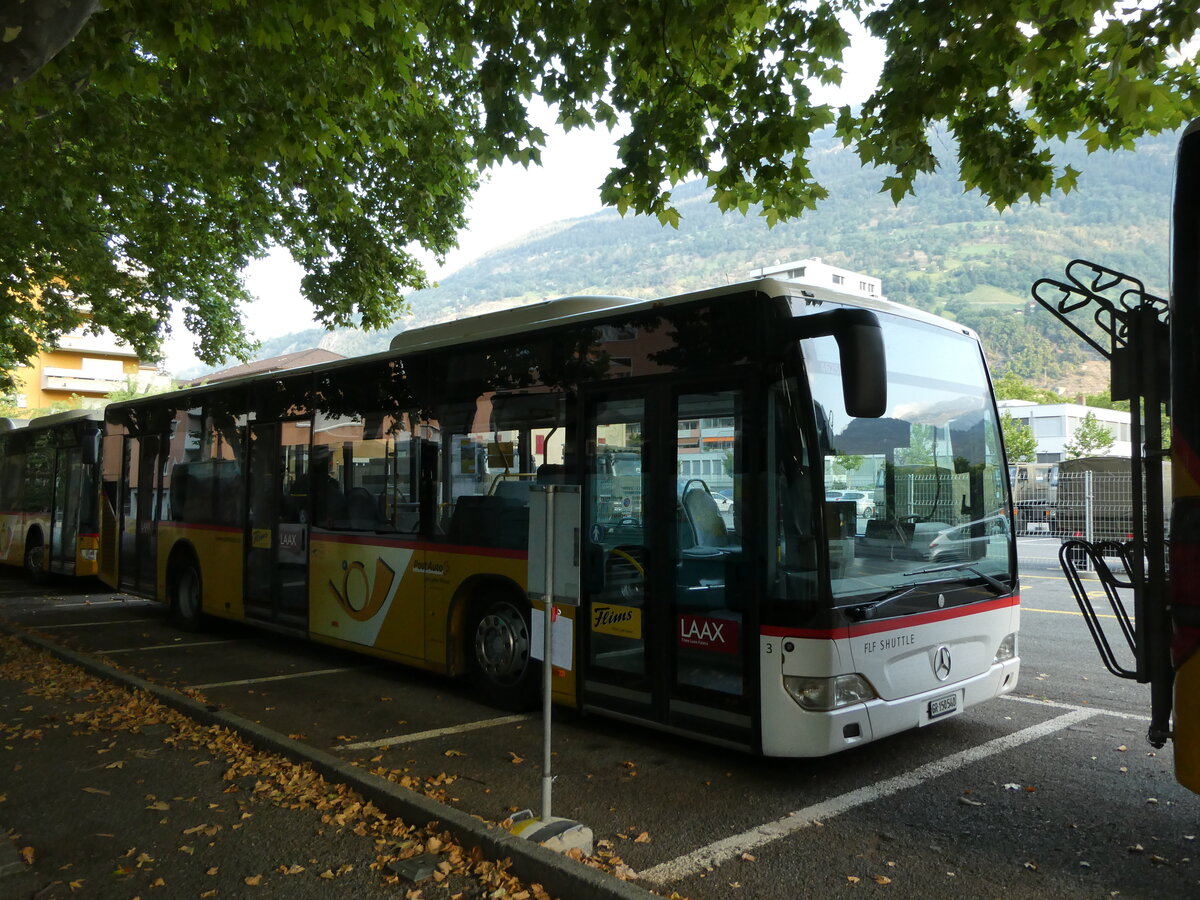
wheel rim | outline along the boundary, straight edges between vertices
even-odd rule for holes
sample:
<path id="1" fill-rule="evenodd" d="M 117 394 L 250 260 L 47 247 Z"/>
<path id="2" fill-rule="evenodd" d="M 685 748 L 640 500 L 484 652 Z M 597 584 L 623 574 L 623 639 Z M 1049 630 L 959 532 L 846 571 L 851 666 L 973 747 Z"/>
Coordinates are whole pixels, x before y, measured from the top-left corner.
<path id="1" fill-rule="evenodd" d="M 179 581 L 177 598 L 179 613 L 185 619 L 197 618 L 201 611 L 201 601 L 199 579 L 198 575 L 194 569 L 189 569 L 184 572 Z"/>
<path id="2" fill-rule="evenodd" d="M 498 684 L 510 684 L 520 679 L 528 664 L 530 651 L 530 637 L 529 630 L 522 615 L 512 606 L 505 604 L 493 608 L 479 620 L 475 636 L 475 655 L 480 669 L 486 677 Z"/>
<path id="3" fill-rule="evenodd" d="M 26 554 L 26 566 L 29 571 L 33 573 L 37 573 L 41 571 L 43 566 L 43 553 L 44 549 L 42 543 L 37 543 L 28 548 Z"/>

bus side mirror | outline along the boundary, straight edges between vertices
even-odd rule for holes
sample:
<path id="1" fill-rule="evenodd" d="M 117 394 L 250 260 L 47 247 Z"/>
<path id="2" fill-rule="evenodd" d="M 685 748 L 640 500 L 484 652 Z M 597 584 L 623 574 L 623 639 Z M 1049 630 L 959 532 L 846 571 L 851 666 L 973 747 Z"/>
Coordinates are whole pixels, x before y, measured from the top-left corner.
<path id="1" fill-rule="evenodd" d="M 831 336 L 838 342 L 844 403 L 847 413 L 854 418 L 881 418 L 887 408 L 886 360 L 881 328 L 877 317 L 871 310 L 844 308 L 794 319 L 797 338 L 803 339 Z"/>

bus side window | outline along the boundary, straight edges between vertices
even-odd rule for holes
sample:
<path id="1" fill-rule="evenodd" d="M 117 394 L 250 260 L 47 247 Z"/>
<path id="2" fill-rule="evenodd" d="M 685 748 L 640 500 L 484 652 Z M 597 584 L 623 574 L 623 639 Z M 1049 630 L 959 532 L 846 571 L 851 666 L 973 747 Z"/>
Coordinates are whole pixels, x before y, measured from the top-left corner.
<path id="1" fill-rule="evenodd" d="M 313 448 L 309 478 L 305 491 L 310 492 L 314 526 L 328 530 L 418 533 L 420 518 L 413 469 L 413 442 L 407 415 L 370 412 L 353 416 L 318 415 L 314 421 Z"/>

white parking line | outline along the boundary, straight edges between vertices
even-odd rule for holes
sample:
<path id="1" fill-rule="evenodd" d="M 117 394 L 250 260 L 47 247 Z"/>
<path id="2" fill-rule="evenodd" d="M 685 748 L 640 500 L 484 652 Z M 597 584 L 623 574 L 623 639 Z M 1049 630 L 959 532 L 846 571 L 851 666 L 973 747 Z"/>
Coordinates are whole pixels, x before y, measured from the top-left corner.
<path id="1" fill-rule="evenodd" d="M 104 621 L 95 621 L 71 623 L 63 623 L 47 625 L 38 625 L 34 624 L 29 626 L 41 630 L 88 627 L 111 625 L 119 625 L 150 622 L 160 622 L 165 621 L 161 618 L 141 618 L 137 619 L 112 620 Z"/>
<path id="2" fill-rule="evenodd" d="M 1065 729 L 1100 714 L 1101 710 L 1079 708 L 1057 717 L 924 765 L 902 775 L 837 796 L 791 813 L 784 817 L 714 843 L 640 873 L 638 879 L 656 885 L 664 885 L 736 858 L 742 854 L 848 811 L 915 787 L 979 761 Z"/>
<path id="3" fill-rule="evenodd" d="M 347 750 L 377 749 L 400 744 L 406 744 L 430 739 L 503 725 L 527 721 L 534 717 L 528 714 L 521 714 L 484 720 L 378 740 L 339 745 L 334 749 Z"/>
<path id="4" fill-rule="evenodd" d="M 1085 706 L 1058 701 L 1044 700 L 1032 697 L 1022 697 L 1009 694 L 999 698 L 1005 701 L 1026 703 L 1032 705 L 1072 711 L 1077 710 L 1089 710 L 1098 715 L 1113 717 L 1137 721 L 1150 722 L 1152 717 L 1146 715 L 1123 712 L 1100 707 Z"/>
<path id="5" fill-rule="evenodd" d="M 153 601 L 144 601 L 121 599 L 87 601 L 80 603 L 54 603 L 50 604 L 50 608 L 55 610 L 71 608 L 77 608 L 94 607 L 116 605 L 147 605 Z"/>
<path id="6" fill-rule="evenodd" d="M 254 684 L 338 673 L 361 670 L 365 666 L 354 666 L 299 672 L 286 674 L 212 683 L 187 685 L 186 688 L 199 690 L 223 687 Z"/>
<path id="7" fill-rule="evenodd" d="M 122 648 L 94 651 L 97 655 L 108 655 L 126 653 L 193 647 L 233 643 L 238 641 L 231 639 L 225 640 L 219 640 L 178 643 Z"/>

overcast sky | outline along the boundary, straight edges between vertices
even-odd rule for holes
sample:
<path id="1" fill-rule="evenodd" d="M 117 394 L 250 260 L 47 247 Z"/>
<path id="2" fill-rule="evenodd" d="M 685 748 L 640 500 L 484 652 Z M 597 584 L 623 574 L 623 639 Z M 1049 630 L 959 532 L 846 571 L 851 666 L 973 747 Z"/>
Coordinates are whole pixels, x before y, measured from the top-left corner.
<path id="1" fill-rule="evenodd" d="M 426 260 L 431 279 L 448 274 L 499 246 L 512 242 L 532 230 L 555 221 L 587 215 L 601 209 L 598 192 L 600 183 L 615 163 L 614 135 L 604 130 L 564 133 L 553 124 L 553 117 L 543 108 L 537 123 L 549 135 L 540 166 L 527 169 L 511 164 L 493 168 L 467 209 L 468 228 L 459 234 L 459 246 L 439 268 L 432 258 Z M 250 333 L 257 338 L 270 338 L 312 327 L 311 307 L 299 293 L 300 270 L 283 250 L 251 264 L 245 272 L 246 284 L 255 301 L 246 308 L 244 318 Z M 841 89 L 814 87 L 814 101 L 857 104 L 865 101 L 876 84 L 882 65 L 882 42 L 853 31 L 854 42 L 847 54 L 847 75 Z M 177 314 L 172 320 L 173 334 L 165 345 L 167 368 L 173 373 L 199 365 L 191 349 L 194 341 Z"/>

